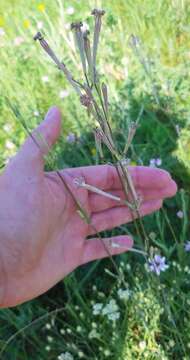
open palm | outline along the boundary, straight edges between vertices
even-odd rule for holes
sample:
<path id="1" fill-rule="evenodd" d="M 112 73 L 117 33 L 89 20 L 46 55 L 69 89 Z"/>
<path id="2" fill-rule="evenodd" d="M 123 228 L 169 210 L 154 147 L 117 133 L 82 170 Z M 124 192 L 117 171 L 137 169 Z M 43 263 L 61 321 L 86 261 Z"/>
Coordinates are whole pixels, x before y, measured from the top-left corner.
<path id="1" fill-rule="evenodd" d="M 75 187 L 74 178 L 83 177 L 87 183 L 125 199 L 120 181 L 114 166 L 102 165 L 60 170 L 61 177 L 55 172 L 44 173 L 43 151 L 35 143 L 32 138 L 28 138 L 16 156 L 10 161 L 0 179 L 0 245 L 1 269 L 0 288 L 1 306 L 13 306 L 33 298 L 46 291 L 74 269 L 80 265 L 95 259 L 103 258 L 108 255 L 107 249 L 113 255 L 126 251 L 132 247 L 133 241 L 129 236 L 118 236 L 114 238 L 104 239 L 104 243 L 96 237 L 96 231 L 100 232 L 131 221 L 131 213 L 128 208 L 113 200 L 90 192 L 85 189 Z M 145 167 L 131 167 L 130 171 L 137 191 L 141 196 L 143 200 L 140 210 L 141 217 L 161 208 L 163 199 L 174 195 L 176 191 L 176 185 L 167 172 L 162 170 Z M 41 133 L 48 144 L 52 146 L 59 136 L 61 119 L 59 109 L 51 108 L 44 121 L 37 130 Z M 67 185 L 91 218 L 93 226 L 86 224 L 77 211 L 76 205 L 71 195 L 64 185 L 62 179 L 67 183 Z M 122 247 L 112 247 L 113 243 Z M 88 235 L 92 235 L 91 240 L 87 239 Z"/>

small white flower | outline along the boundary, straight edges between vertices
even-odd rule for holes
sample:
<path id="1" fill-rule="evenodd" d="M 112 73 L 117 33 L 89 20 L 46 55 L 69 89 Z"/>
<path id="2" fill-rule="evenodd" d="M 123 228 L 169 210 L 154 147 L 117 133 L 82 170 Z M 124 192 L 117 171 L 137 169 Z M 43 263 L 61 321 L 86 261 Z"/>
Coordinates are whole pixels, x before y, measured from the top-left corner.
<path id="1" fill-rule="evenodd" d="M 128 264 L 127 263 L 126 268 L 128 271 L 131 270 L 131 266 L 132 265 Z"/>
<path id="2" fill-rule="evenodd" d="M 162 159 L 158 158 L 152 158 L 154 159 L 150 159 L 149 166 L 152 167 L 158 167 L 162 165 Z"/>
<path id="3" fill-rule="evenodd" d="M 142 351 L 143 350 L 146 348 L 146 342 L 144 341 L 140 341 L 139 343 L 139 347 Z"/>
<path id="4" fill-rule="evenodd" d="M 69 91 L 67 90 L 61 90 L 59 94 L 59 96 L 62 100 L 63 99 L 69 96 Z"/>
<path id="5" fill-rule="evenodd" d="M 71 353 L 67 352 L 63 353 L 58 356 L 58 360 L 74 360 L 74 359 Z"/>
<path id="6" fill-rule="evenodd" d="M 160 158 L 156 158 L 158 159 L 155 159 L 156 163 L 156 166 L 161 166 L 162 164 L 162 160 Z"/>
<path id="7" fill-rule="evenodd" d="M 120 317 L 120 313 L 118 312 L 114 312 L 112 313 L 111 313 L 107 315 L 109 320 L 114 321 L 118 320 Z"/>
<path id="8" fill-rule="evenodd" d="M 53 337 L 51 336 L 47 336 L 47 341 L 50 343 L 54 342 L 53 341 Z"/>
<path id="9" fill-rule="evenodd" d="M 105 315 L 115 312 L 118 310 L 118 305 L 117 305 L 115 300 L 113 298 L 103 309 L 102 314 Z"/>
<path id="10" fill-rule="evenodd" d="M 85 357 L 84 356 L 84 353 L 81 351 L 78 352 L 78 357 L 81 358 Z"/>
<path id="11" fill-rule="evenodd" d="M 173 348 L 175 345 L 175 341 L 172 339 L 170 339 L 169 342 L 169 344 L 168 344 L 170 348 Z"/>
<path id="12" fill-rule="evenodd" d="M 6 149 L 11 150 L 13 150 L 15 147 L 14 143 L 10 142 L 12 141 L 6 140 L 5 145 Z"/>
<path id="13" fill-rule="evenodd" d="M 36 111 L 35 110 L 33 114 L 35 115 L 33 116 L 39 117 L 40 114 L 38 110 L 37 110 Z"/>
<path id="14" fill-rule="evenodd" d="M 50 323 L 46 323 L 45 328 L 46 326 L 46 329 L 50 330 L 51 328 L 51 324 Z"/>
<path id="15" fill-rule="evenodd" d="M 19 36 L 15 38 L 13 42 L 14 44 L 14 46 L 20 46 L 24 41 L 24 39 L 20 36 Z"/>
<path id="16" fill-rule="evenodd" d="M 2 28 L 0 28 L 0 37 L 5 35 L 5 30 Z"/>
<path id="17" fill-rule="evenodd" d="M 77 326 L 76 331 L 80 333 L 81 331 L 82 333 L 82 327 L 81 326 Z"/>
<path id="18" fill-rule="evenodd" d="M 90 338 L 88 339 L 99 338 L 99 333 L 95 330 L 97 329 L 92 329 L 89 334 L 88 336 Z"/>
<path id="19" fill-rule="evenodd" d="M 42 80 L 44 83 L 48 83 L 49 81 L 49 77 L 47 75 L 43 75 L 45 76 L 42 76 Z"/>
<path id="20" fill-rule="evenodd" d="M 97 303 L 93 305 L 93 314 L 95 315 L 99 315 L 101 313 L 103 306 L 103 304 L 101 303 Z"/>
<path id="21" fill-rule="evenodd" d="M 152 167 L 156 167 L 156 161 L 153 157 L 153 159 L 150 159 L 149 166 Z"/>
<path id="22" fill-rule="evenodd" d="M 6 124 L 3 126 L 3 130 L 7 132 L 10 132 L 12 130 L 12 126 L 10 124 Z"/>
<path id="23" fill-rule="evenodd" d="M 39 21 L 37 24 L 37 29 L 40 30 L 42 29 L 44 25 L 42 21 Z"/>
<path id="24" fill-rule="evenodd" d="M 120 299 L 124 300 L 128 300 L 131 294 L 131 291 L 128 289 L 124 289 L 126 290 L 119 289 L 117 293 Z"/>
<path id="25" fill-rule="evenodd" d="M 107 357 L 111 355 L 111 354 L 110 350 L 107 349 L 104 351 L 104 355 Z"/>
<path id="26" fill-rule="evenodd" d="M 65 329 L 61 328 L 60 331 L 61 335 L 65 335 L 66 332 Z"/>
<path id="27" fill-rule="evenodd" d="M 75 10 L 72 6 L 71 6 L 67 8 L 66 11 L 68 15 L 70 15 L 74 14 Z"/>
<path id="28" fill-rule="evenodd" d="M 183 211 L 179 210 L 176 214 L 178 218 L 182 219 L 184 216 Z"/>
<path id="29" fill-rule="evenodd" d="M 45 348 L 45 349 L 48 353 L 51 349 L 51 348 L 48 344 Z"/>

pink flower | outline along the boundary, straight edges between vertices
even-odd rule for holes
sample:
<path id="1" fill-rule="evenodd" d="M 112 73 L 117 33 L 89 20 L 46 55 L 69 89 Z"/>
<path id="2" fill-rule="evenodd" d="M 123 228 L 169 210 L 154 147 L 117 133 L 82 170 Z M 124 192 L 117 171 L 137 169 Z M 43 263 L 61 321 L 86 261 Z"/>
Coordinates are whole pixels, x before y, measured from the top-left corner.
<path id="1" fill-rule="evenodd" d="M 20 36 L 19 36 L 15 38 L 14 41 L 14 45 L 16 46 L 20 46 L 24 41 L 24 39 Z"/>

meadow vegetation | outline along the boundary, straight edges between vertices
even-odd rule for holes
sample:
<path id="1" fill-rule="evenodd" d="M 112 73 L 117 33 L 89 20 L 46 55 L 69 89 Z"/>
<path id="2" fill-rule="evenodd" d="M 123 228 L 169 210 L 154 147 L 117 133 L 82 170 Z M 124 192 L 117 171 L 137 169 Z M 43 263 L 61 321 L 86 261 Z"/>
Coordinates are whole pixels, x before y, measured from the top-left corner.
<path id="1" fill-rule="evenodd" d="M 39 124 L 48 108 L 55 103 L 62 110 L 62 135 L 53 151 L 53 159 L 45 168 L 50 169 L 96 164 L 100 162 L 91 127 L 87 115 L 78 98 L 63 76 L 33 40 L 35 33 L 41 30 L 55 51 L 77 78 L 81 72 L 80 60 L 74 49 L 73 35 L 69 23 L 83 19 L 87 28 L 92 29 L 93 19 L 89 14 L 96 5 L 106 10 L 103 22 L 103 28 L 98 57 L 99 71 L 109 88 L 109 93 L 113 132 L 121 148 L 125 145 L 129 124 L 140 116 L 138 128 L 129 152 L 130 164 L 161 167 L 169 171 L 178 184 L 178 194 L 173 198 L 165 201 L 162 210 L 142 220 L 156 252 L 166 259 L 167 268 L 159 274 L 150 271 L 142 255 L 128 252 L 114 258 L 127 283 L 126 289 L 116 274 L 110 259 L 93 262 L 78 269 L 43 296 L 13 309 L 0 310 L 0 358 L 8 360 L 56 360 L 76 360 L 80 359 L 99 360 L 151 360 L 190 360 L 190 229 L 189 225 L 190 193 L 190 17 L 190 5 L 188 0 L 161 0 L 157 2 L 149 0 L 87 1 L 47 0 L 43 2 L 18 0 L 1 0 L 0 15 L 0 165 L 2 169 L 23 142 L 26 136 L 22 123 L 31 131 Z M 132 234 L 138 248 L 141 244 L 132 223 L 113 230 L 110 234 Z M 112 160 L 106 152 L 106 163 Z"/>

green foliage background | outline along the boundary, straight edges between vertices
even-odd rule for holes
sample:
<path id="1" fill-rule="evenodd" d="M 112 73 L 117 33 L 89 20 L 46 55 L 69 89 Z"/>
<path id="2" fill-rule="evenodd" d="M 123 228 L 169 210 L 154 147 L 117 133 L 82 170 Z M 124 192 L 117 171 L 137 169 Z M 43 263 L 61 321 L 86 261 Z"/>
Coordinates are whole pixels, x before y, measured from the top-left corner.
<path id="1" fill-rule="evenodd" d="M 41 297 L 19 307 L 0 311 L 0 348 L 7 344 L 1 358 L 6 360 L 57 359 L 61 353 L 70 352 L 74 358 L 122 360 L 139 359 L 190 359 L 190 318 L 189 314 L 190 300 L 190 256 L 184 252 L 184 243 L 189 240 L 190 139 L 190 84 L 190 4 L 188 0 L 161 0 L 157 2 L 149 0 L 88 1 L 48 0 L 43 2 L 16 0 L 1 0 L 0 11 L 0 29 L 6 33 L 0 36 L 0 165 L 4 165 L 9 157 L 15 153 L 26 137 L 20 119 L 24 119 L 29 129 L 33 129 L 42 119 L 51 104 L 57 104 L 62 111 L 62 135 L 54 150 L 55 160 L 51 168 L 95 164 L 99 161 L 88 119 L 76 96 L 69 87 L 64 78 L 32 39 L 41 21 L 43 30 L 51 45 L 79 79 L 80 75 L 79 60 L 73 49 L 73 39 L 67 24 L 82 18 L 91 28 L 93 24 L 89 14 L 92 8 L 99 6 L 105 9 L 104 27 L 99 52 L 99 71 L 109 86 L 110 104 L 112 111 L 112 124 L 116 138 L 122 146 L 125 142 L 129 122 L 136 119 L 142 107 L 144 108 L 137 133 L 130 151 L 131 163 L 149 165 L 151 158 L 161 158 L 163 168 L 169 171 L 178 183 L 179 191 L 176 197 L 165 202 L 164 210 L 144 219 L 147 231 L 151 233 L 153 244 L 159 248 L 171 267 L 159 279 L 150 277 L 144 266 L 144 260 L 138 255 L 128 253 L 117 257 L 116 261 L 126 276 L 131 294 L 127 301 L 118 300 L 117 292 L 121 285 L 116 277 L 109 275 L 114 271 L 109 260 L 94 262 L 77 270 L 63 281 Z M 120 320 L 114 323 L 103 317 L 93 315 L 92 308 L 94 303 L 105 303 L 110 299 L 114 299 L 118 302 L 121 314 Z M 130 34 L 137 36 L 141 41 L 140 56 L 136 56 L 134 50 L 130 45 Z M 114 230 L 115 233 L 135 232 L 132 224 Z M 71 145 L 66 139 L 69 133 L 74 133 L 77 137 L 77 141 Z M 59 93 L 64 90 L 70 93 L 62 100 Z M 184 214 L 183 219 L 179 219 L 176 214 L 181 209 Z M 18 37 L 23 38 L 23 43 L 16 47 Z M 71 6 L 75 12 L 70 16 L 67 11 Z M 97 336 L 91 338 L 92 329 L 96 329 Z M 19 333 L 9 342 L 10 336 Z M 48 77 L 48 82 L 44 82 L 44 77 Z"/>

